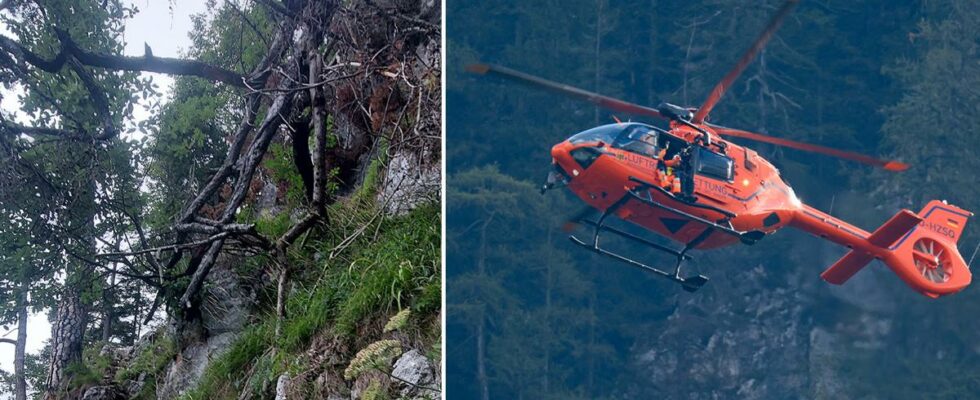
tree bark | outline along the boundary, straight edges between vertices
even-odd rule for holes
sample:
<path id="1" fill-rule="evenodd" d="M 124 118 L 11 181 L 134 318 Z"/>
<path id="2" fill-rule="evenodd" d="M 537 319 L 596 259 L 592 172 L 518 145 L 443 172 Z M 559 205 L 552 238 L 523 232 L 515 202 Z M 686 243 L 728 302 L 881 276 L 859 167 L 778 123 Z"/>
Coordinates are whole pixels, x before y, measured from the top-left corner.
<path id="1" fill-rule="evenodd" d="M 46 399 L 56 399 L 56 393 L 64 389 L 68 381 L 66 374 L 67 367 L 73 363 L 81 361 L 84 334 L 86 323 L 86 310 L 81 298 L 81 292 L 77 287 L 68 286 L 63 292 L 61 302 L 57 309 L 56 320 L 52 328 L 51 347 L 51 355 L 46 383 Z"/>
<path id="2" fill-rule="evenodd" d="M 110 272 L 110 278 L 109 285 L 102 290 L 102 328 L 101 339 L 103 343 L 108 343 L 112 335 L 112 323 L 114 318 L 112 305 L 113 301 L 111 290 L 115 289 L 116 281 L 116 275 L 114 272 Z"/>
<path id="3" fill-rule="evenodd" d="M 149 53 L 141 57 L 135 57 L 105 54 L 89 52 L 78 47 L 72 38 L 65 31 L 56 31 L 62 46 L 61 50 L 54 58 L 47 60 L 30 51 L 19 43 L 5 36 L 0 35 L 0 48 L 6 53 L 50 73 L 57 73 L 72 58 L 87 66 L 103 68 L 118 71 L 135 71 L 154 72 L 175 75 L 195 76 L 239 87 L 247 87 L 244 76 L 235 72 L 195 60 L 187 60 L 162 57 L 156 57 Z"/>
<path id="4" fill-rule="evenodd" d="M 29 286 L 26 279 L 22 279 L 18 295 L 18 320 L 17 337 L 15 347 L 14 365 L 15 385 L 15 400 L 27 400 L 27 391 L 25 367 L 28 309 L 28 292 Z"/>

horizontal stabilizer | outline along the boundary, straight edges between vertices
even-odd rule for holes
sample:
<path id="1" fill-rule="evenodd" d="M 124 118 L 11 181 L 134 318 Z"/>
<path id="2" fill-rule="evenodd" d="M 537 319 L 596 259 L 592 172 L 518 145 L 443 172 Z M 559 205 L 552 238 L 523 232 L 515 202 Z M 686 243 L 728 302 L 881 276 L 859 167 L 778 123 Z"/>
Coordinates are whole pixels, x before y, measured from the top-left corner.
<path id="1" fill-rule="evenodd" d="M 903 209 L 872 233 L 867 240 L 872 244 L 879 247 L 887 247 L 906 234 L 922 221 L 922 218 L 910 211 Z"/>
<path id="2" fill-rule="evenodd" d="M 867 238 L 868 242 L 878 247 L 886 248 L 900 238 L 912 230 L 923 219 L 909 210 L 902 210 L 877 229 Z M 821 278 L 830 283 L 838 285 L 842 284 L 873 260 L 874 256 L 862 251 L 852 250 L 821 274 Z"/>

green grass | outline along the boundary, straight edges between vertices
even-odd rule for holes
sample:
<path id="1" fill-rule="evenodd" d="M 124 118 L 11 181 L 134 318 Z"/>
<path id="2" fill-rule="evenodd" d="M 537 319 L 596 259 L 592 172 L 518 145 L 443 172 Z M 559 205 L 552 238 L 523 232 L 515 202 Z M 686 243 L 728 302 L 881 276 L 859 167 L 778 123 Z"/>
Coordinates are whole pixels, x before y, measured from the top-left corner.
<path id="1" fill-rule="evenodd" d="M 347 298 L 339 306 L 335 327 L 338 333 L 349 335 L 354 333 L 357 323 L 373 313 L 386 313 L 394 307 L 402 308 L 402 301 L 410 297 L 414 298 L 426 292 L 426 287 L 439 279 L 438 272 L 440 252 L 440 229 L 438 204 L 429 204 L 413 211 L 408 215 L 390 222 L 381 234 L 378 241 L 366 247 L 350 265 L 352 290 Z M 432 289 L 429 288 L 428 303 L 432 301 Z"/>
<path id="2" fill-rule="evenodd" d="M 381 169 L 387 161 L 386 158 L 388 147 L 387 139 L 383 138 L 379 141 L 378 150 L 379 157 L 372 160 L 367 169 L 363 184 L 360 186 L 352 197 L 353 203 L 361 203 L 368 199 L 373 199 L 380 185 Z"/>
<path id="3" fill-rule="evenodd" d="M 274 240 L 282 236 L 290 227 L 292 223 L 290 219 L 290 213 L 284 211 L 272 216 L 260 216 L 254 220 L 256 231 L 263 236 Z"/>
<path id="4" fill-rule="evenodd" d="M 430 283 L 423 287 L 421 293 L 413 306 L 414 310 L 419 314 L 435 313 L 441 309 L 441 286 L 441 282 L 437 280 Z"/>

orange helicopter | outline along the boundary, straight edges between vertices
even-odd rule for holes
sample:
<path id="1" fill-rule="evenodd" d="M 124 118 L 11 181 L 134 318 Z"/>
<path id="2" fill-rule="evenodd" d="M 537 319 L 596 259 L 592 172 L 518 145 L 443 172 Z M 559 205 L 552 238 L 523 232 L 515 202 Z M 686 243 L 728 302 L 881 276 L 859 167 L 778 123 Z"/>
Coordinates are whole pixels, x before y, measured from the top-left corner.
<path id="1" fill-rule="evenodd" d="M 705 119 L 729 87 L 758 54 L 799 0 L 791 0 L 783 4 L 750 48 L 714 88 L 702 106 L 694 110 L 664 103 L 652 108 L 619 100 L 496 65 L 472 64 L 465 69 L 476 74 L 492 74 L 578 98 L 615 111 L 669 120 L 669 131 L 637 122 L 622 122 L 596 127 L 572 136 L 551 149 L 554 167 L 541 191 L 565 186 L 602 215 L 595 222 L 578 216 L 574 222 L 592 226 L 593 234 L 589 241 L 570 236 L 573 242 L 597 253 L 646 270 L 680 284 L 686 291 L 695 292 L 709 280 L 703 275 L 681 277 L 681 267 L 691 249 L 713 249 L 738 243 L 751 244 L 784 227 L 793 227 L 847 247 L 850 251 L 821 274 L 822 279 L 839 286 L 876 258 L 883 262 L 915 291 L 932 298 L 959 292 L 971 282 L 971 271 L 955 246 L 971 213 L 942 201 L 932 200 L 918 214 L 904 209 L 871 233 L 802 203 L 772 164 L 752 150 L 723 139 L 736 137 L 833 156 L 896 171 L 903 171 L 909 167 L 901 162 L 880 160 L 865 155 L 709 124 Z M 677 262 L 671 273 L 599 247 L 599 237 L 605 231 L 673 255 Z M 604 224 L 611 215 L 683 244 L 679 251 Z"/>

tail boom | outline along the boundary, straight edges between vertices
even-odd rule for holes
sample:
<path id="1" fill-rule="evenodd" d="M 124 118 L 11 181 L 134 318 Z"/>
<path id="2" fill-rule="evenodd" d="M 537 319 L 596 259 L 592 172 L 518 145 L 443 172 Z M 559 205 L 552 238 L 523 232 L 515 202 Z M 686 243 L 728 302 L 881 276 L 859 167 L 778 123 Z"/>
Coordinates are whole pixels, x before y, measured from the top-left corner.
<path id="1" fill-rule="evenodd" d="M 863 230 L 806 205 L 796 212 L 791 224 L 795 227 L 850 248 L 848 253 L 820 275 L 823 279 L 833 284 L 841 285 L 875 259 L 879 259 L 917 292 L 933 298 L 958 292 L 971 282 L 971 273 L 955 245 L 967 220 L 972 214 L 957 207 L 938 201 L 932 201 L 918 214 L 905 210 L 901 211 L 872 233 Z"/>

